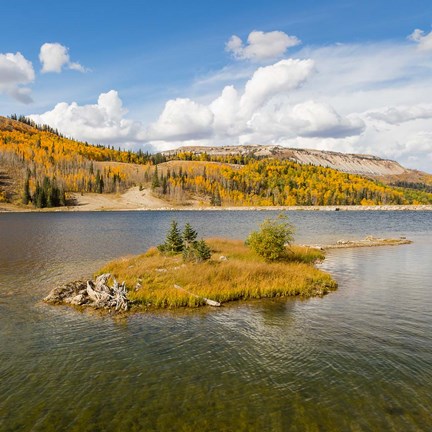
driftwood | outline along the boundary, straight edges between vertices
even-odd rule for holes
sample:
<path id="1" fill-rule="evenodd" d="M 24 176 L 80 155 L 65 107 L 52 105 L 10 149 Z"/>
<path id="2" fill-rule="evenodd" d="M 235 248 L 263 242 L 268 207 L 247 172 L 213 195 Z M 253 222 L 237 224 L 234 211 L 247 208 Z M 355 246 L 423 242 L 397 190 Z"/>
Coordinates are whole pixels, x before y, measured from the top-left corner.
<path id="1" fill-rule="evenodd" d="M 88 306 L 96 308 L 112 309 L 116 311 L 127 311 L 129 306 L 127 295 L 127 290 L 124 282 L 120 285 L 116 279 L 108 273 L 97 277 L 95 281 L 78 281 L 69 283 L 61 287 L 54 288 L 44 300 L 46 302 L 56 304 L 60 304 L 65 303 L 80 306 Z M 107 285 L 110 280 L 112 280 L 111 286 Z"/>
<path id="2" fill-rule="evenodd" d="M 199 296 L 188 291 L 180 286 L 176 284 L 174 284 L 174 287 L 177 289 L 181 290 L 194 297 L 199 298 L 204 300 L 207 305 L 215 307 L 220 307 L 221 305 L 222 304 L 216 301 L 203 297 Z"/>

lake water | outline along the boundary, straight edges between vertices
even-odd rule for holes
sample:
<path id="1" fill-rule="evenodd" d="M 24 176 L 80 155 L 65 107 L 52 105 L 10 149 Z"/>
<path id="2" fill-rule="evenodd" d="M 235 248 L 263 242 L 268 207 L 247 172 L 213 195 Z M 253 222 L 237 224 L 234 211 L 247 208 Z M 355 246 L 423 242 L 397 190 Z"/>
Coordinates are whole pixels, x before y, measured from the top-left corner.
<path id="1" fill-rule="evenodd" d="M 296 242 L 325 243 L 348 238 L 362 238 L 368 234 L 380 236 L 406 236 L 414 241 L 413 245 L 330 251 L 321 267 L 332 274 L 340 288 L 322 299 L 242 302 L 216 309 L 138 314 L 119 320 L 69 308 L 44 305 L 41 300 L 53 286 L 90 274 L 108 260 L 126 254 L 136 254 L 161 241 L 173 217 L 181 223 L 188 221 L 204 236 L 226 236 L 244 239 L 270 212 L 222 212 L 52 213 L 0 214 L 0 431 L 386 431 L 432 431 L 432 212 L 293 212 L 288 215 L 297 228 Z"/>

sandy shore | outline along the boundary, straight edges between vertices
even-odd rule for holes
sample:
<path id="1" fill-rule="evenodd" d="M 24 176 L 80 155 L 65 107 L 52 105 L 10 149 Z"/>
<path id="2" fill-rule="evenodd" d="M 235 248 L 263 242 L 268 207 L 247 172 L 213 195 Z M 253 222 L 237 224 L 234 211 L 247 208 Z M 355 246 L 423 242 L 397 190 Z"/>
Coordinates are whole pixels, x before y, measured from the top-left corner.
<path id="1" fill-rule="evenodd" d="M 265 207 L 253 206 L 232 206 L 216 207 L 206 206 L 196 200 L 185 206 L 173 205 L 152 195 L 150 190 L 145 189 L 141 191 L 135 187 L 122 194 L 104 194 L 88 193 L 83 195 L 79 194 L 71 194 L 77 205 L 72 206 L 46 209 L 35 209 L 31 207 L 20 207 L 15 205 L 4 203 L 0 203 L 0 212 L 44 212 L 48 211 L 55 212 L 61 211 L 65 212 L 96 211 L 160 211 L 164 210 L 179 211 L 242 211 L 246 210 L 251 211 L 432 211 L 432 205 L 394 205 L 372 206 L 272 206 Z"/>

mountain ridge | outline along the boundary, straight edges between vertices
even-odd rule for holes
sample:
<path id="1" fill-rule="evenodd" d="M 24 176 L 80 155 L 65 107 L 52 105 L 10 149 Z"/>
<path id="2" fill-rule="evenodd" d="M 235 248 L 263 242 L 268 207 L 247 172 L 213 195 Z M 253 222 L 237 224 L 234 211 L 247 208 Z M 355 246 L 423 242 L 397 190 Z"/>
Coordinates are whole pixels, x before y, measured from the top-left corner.
<path id="1" fill-rule="evenodd" d="M 192 153 L 197 155 L 206 153 L 210 156 L 243 155 L 254 156 L 259 158 L 270 157 L 289 160 L 303 164 L 309 164 L 331 168 L 348 173 L 376 177 L 401 175 L 414 172 L 423 173 L 419 171 L 406 168 L 396 161 L 379 157 L 374 155 L 347 153 L 333 151 L 310 149 L 291 148 L 274 145 L 257 145 L 221 146 L 222 147 L 214 146 L 209 147 L 203 146 L 189 146 L 167 151 L 161 152 L 164 156 L 172 156 L 181 152 Z"/>

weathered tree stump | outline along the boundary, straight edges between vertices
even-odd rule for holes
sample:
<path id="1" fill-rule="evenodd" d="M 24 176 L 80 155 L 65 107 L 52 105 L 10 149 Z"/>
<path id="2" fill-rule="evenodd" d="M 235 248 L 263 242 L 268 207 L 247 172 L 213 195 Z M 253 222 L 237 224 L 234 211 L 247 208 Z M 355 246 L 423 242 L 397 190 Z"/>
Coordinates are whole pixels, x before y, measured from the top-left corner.
<path id="1" fill-rule="evenodd" d="M 108 309 L 118 311 L 127 311 L 129 307 L 129 302 L 127 296 L 127 291 L 125 283 L 119 284 L 115 278 L 108 273 L 97 277 L 95 281 L 90 280 L 86 281 L 78 281 L 69 283 L 62 286 L 54 288 L 44 299 L 45 302 L 53 304 L 69 304 L 79 306 L 87 306 L 99 309 Z M 107 283 L 112 280 L 111 286 Z"/>

